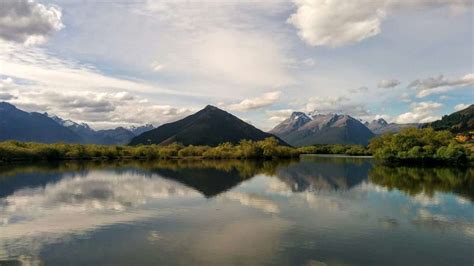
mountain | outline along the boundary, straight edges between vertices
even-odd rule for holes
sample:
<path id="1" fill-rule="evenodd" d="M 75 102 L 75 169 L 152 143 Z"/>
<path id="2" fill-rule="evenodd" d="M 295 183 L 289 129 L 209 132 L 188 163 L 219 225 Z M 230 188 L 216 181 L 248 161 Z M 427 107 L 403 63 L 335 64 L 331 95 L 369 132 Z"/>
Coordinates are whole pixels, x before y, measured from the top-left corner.
<path id="1" fill-rule="evenodd" d="M 296 130 L 312 120 L 309 116 L 302 112 L 293 112 L 290 117 L 279 124 L 275 127 L 272 131 L 281 135 L 288 134 Z"/>
<path id="2" fill-rule="evenodd" d="M 47 115 L 34 112 L 29 113 L 16 108 L 15 106 L 5 102 L 0 102 L 0 141 L 10 140 L 27 141 L 32 141 L 46 143 L 64 142 L 69 143 L 76 143 L 81 142 L 81 137 L 70 129 L 59 124 L 49 117 Z"/>
<path id="3" fill-rule="evenodd" d="M 235 116 L 216 107 L 208 105 L 203 109 L 194 114 L 172 123 L 165 124 L 142 134 L 132 139 L 129 145 L 148 144 L 157 144 L 164 145 L 176 142 L 186 145 L 201 145 L 216 146 L 225 142 L 237 143 L 244 139 L 257 141 L 270 137 L 274 137 L 272 134 L 266 133 L 243 121 Z M 281 145 L 287 145 L 285 142 L 278 138 Z"/>
<path id="4" fill-rule="evenodd" d="M 128 144 L 135 135 L 132 131 L 123 127 L 118 127 L 114 129 L 98 130 L 97 131 L 91 128 L 85 123 L 78 123 L 71 120 L 65 120 L 57 116 L 51 116 L 51 118 L 59 124 L 70 129 L 81 137 L 81 143 L 86 144 L 116 145 Z"/>
<path id="5" fill-rule="evenodd" d="M 474 131 L 474 104 L 472 104 L 465 109 L 456 112 L 449 115 L 443 116 L 441 120 L 438 120 L 427 124 L 426 126 L 432 127 L 436 130 L 449 130 L 454 133 L 458 133 L 470 131 Z"/>
<path id="6" fill-rule="evenodd" d="M 135 127 L 137 126 L 132 126 L 129 128 L 128 129 L 136 136 L 137 136 L 147 131 L 149 131 L 155 128 L 152 124 L 146 124 L 146 125 Z"/>
<path id="7" fill-rule="evenodd" d="M 381 119 L 374 120 L 371 122 L 365 122 L 364 125 L 368 127 L 374 134 L 378 135 L 388 133 L 396 133 L 400 131 L 405 128 L 414 127 L 418 128 L 422 125 L 420 124 L 414 123 L 404 124 L 390 123 L 386 122 L 383 118 L 379 118 Z"/>
<path id="8" fill-rule="evenodd" d="M 356 119 L 348 115 L 334 114 L 314 114 L 310 117 L 307 115 L 302 116 L 300 112 L 294 112 L 290 117 L 268 132 L 279 137 L 291 145 L 296 146 L 305 146 L 317 144 L 356 144 L 367 145 L 369 141 L 374 135 L 366 126 Z"/>

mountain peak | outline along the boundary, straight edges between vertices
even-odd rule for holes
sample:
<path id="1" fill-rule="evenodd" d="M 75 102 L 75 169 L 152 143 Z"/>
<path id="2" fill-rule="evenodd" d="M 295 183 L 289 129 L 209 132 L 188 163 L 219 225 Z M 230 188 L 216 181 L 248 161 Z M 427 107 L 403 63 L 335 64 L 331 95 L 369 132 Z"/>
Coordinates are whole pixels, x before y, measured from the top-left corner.
<path id="1" fill-rule="evenodd" d="M 231 114 L 212 105 L 209 105 L 200 111 L 194 114 L 188 116 L 180 120 L 162 125 L 156 128 L 141 134 L 132 139 L 130 145 L 147 144 L 154 144 L 165 145 L 177 142 L 186 145 L 199 145 L 216 146 L 222 143 L 228 142 L 233 143 L 238 143 L 243 139 L 256 141 L 275 136 L 260 130 Z M 287 145 L 285 142 L 278 138 L 276 139 L 283 145 Z"/>
<path id="2" fill-rule="evenodd" d="M 212 105 L 208 105 L 202 110 L 212 111 L 221 110 L 220 108 L 219 110 L 219 108 Z"/>
<path id="3" fill-rule="evenodd" d="M 13 105 L 7 102 L 0 102 L 0 109 L 3 110 L 13 110 L 17 108 Z"/>
<path id="4" fill-rule="evenodd" d="M 310 119 L 305 113 L 296 111 L 297 112 L 293 112 L 290 117 L 290 120 L 305 119 Z"/>
<path id="5" fill-rule="evenodd" d="M 310 113 L 311 117 L 301 112 L 296 112 L 292 113 L 291 117 L 280 123 L 273 129 L 269 132 L 278 136 L 291 145 L 296 146 L 301 146 L 317 144 L 359 144 L 366 145 L 373 135 L 371 131 L 358 120 L 346 114 L 329 113 L 325 114 L 314 111 Z"/>
<path id="6" fill-rule="evenodd" d="M 386 126 L 384 125 L 388 125 L 388 123 L 385 119 L 381 118 L 378 119 L 373 121 L 374 122 L 378 123 L 378 124 L 382 125 Z"/>

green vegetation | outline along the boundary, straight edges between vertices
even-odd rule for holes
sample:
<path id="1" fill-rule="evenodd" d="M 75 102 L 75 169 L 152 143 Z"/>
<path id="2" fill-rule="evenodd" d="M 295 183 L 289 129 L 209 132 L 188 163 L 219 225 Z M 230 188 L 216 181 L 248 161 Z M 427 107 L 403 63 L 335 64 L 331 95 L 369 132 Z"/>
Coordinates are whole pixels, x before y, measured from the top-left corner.
<path id="1" fill-rule="evenodd" d="M 470 150 L 456 141 L 453 135 L 448 131 L 436 131 L 431 128 L 418 129 L 414 128 L 407 128 L 396 134 L 386 134 L 370 140 L 369 148 L 375 158 L 390 163 L 437 163 L 460 164 L 464 164 L 473 159 Z"/>
<path id="2" fill-rule="evenodd" d="M 7 162 L 13 161 L 38 160 L 70 160 L 113 159 L 125 158 L 136 159 L 161 159 L 184 158 L 228 159 L 267 158 L 285 158 L 298 157 L 302 151 L 293 148 L 279 145 L 277 140 L 273 138 L 268 138 L 261 141 L 252 141 L 244 140 L 236 145 L 229 143 L 224 143 L 215 147 L 203 146 L 185 146 L 175 143 L 165 146 L 151 145 L 129 146 L 85 145 L 77 144 L 67 144 L 61 143 L 53 144 L 27 143 L 14 141 L 0 142 L 0 161 Z"/>
<path id="3" fill-rule="evenodd" d="M 335 154 L 358 155 L 369 155 L 373 154 L 375 158 L 388 163 L 435 163 L 464 164 L 474 159 L 474 152 L 465 144 L 460 144 L 449 131 L 436 131 L 431 128 L 418 129 L 414 128 L 407 128 L 398 133 L 382 135 L 371 140 L 369 146 L 332 144 L 311 146 L 296 148 L 281 146 L 275 138 L 270 138 L 260 141 L 241 140 L 237 145 L 227 142 L 214 147 L 206 146 L 186 146 L 176 143 L 164 146 L 158 145 L 118 146 L 70 144 L 59 143 L 53 144 L 26 143 L 14 141 L 0 142 L 0 162 L 47 160 L 53 161 L 58 160 L 92 160 L 103 159 L 107 160 L 120 159 L 145 159 L 149 160 L 156 159 L 192 158 L 213 159 L 260 159 L 283 158 L 295 158 L 302 154 Z"/>
<path id="4" fill-rule="evenodd" d="M 395 167 L 391 167 L 384 165 L 376 165 L 369 173 L 369 180 L 374 183 L 387 188 L 389 191 L 394 189 L 403 191 L 412 197 L 423 193 L 429 196 L 434 196 L 435 192 L 453 192 L 471 201 L 474 201 L 474 172 L 474 168 L 450 167 L 409 167 L 403 166 Z"/>
<path id="5" fill-rule="evenodd" d="M 301 154 L 339 154 L 357 156 L 364 156 L 371 155 L 371 152 L 365 147 L 361 145 L 338 144 L 317 144 L 317 145 L 298 148 Z"/>

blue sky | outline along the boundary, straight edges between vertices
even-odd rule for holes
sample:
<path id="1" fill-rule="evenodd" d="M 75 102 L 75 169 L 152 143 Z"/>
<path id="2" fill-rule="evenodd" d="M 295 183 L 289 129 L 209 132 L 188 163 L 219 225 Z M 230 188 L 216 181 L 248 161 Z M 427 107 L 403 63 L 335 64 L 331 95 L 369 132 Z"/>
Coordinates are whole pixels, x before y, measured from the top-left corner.
<path id="1" fill-rule="evenodd" d="M 267 131 L 294 111 L 341 112 L 366 120 L 382 117 L 398 123 L 427 122 L 473 103 L 474 74 L 473 7 L 469 0 L 370 0 L 348 1 L 341 0 L 207 1 L 153 1 L 141 0 L 119 1 L 14 1 L 6 0 L 0 12 L 0 99 L 8 101 L 26 110 L 46 112 L 102 128 L 152 123 L 156 125 L 179 119 L 212 103 Z"/>

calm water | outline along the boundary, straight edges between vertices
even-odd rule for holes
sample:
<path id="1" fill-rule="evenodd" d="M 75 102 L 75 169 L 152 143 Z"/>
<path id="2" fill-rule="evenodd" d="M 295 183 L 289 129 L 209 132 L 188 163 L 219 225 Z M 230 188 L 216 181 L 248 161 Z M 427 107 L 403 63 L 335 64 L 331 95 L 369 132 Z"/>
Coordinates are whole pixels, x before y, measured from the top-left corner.
<path id="1" fill-rule="evenodd" d="M 188 161 L 102 163 L 4 166 L 0 167 L 0 265 L 36 264 L 57 265 L 336 265 L 474 265 L 474 169 L 438 168 L 391 168 L 374 165 L 371 159 L 303 157 L 300 161 L 265 162 L 217 161 L 196 162 Z"/>

